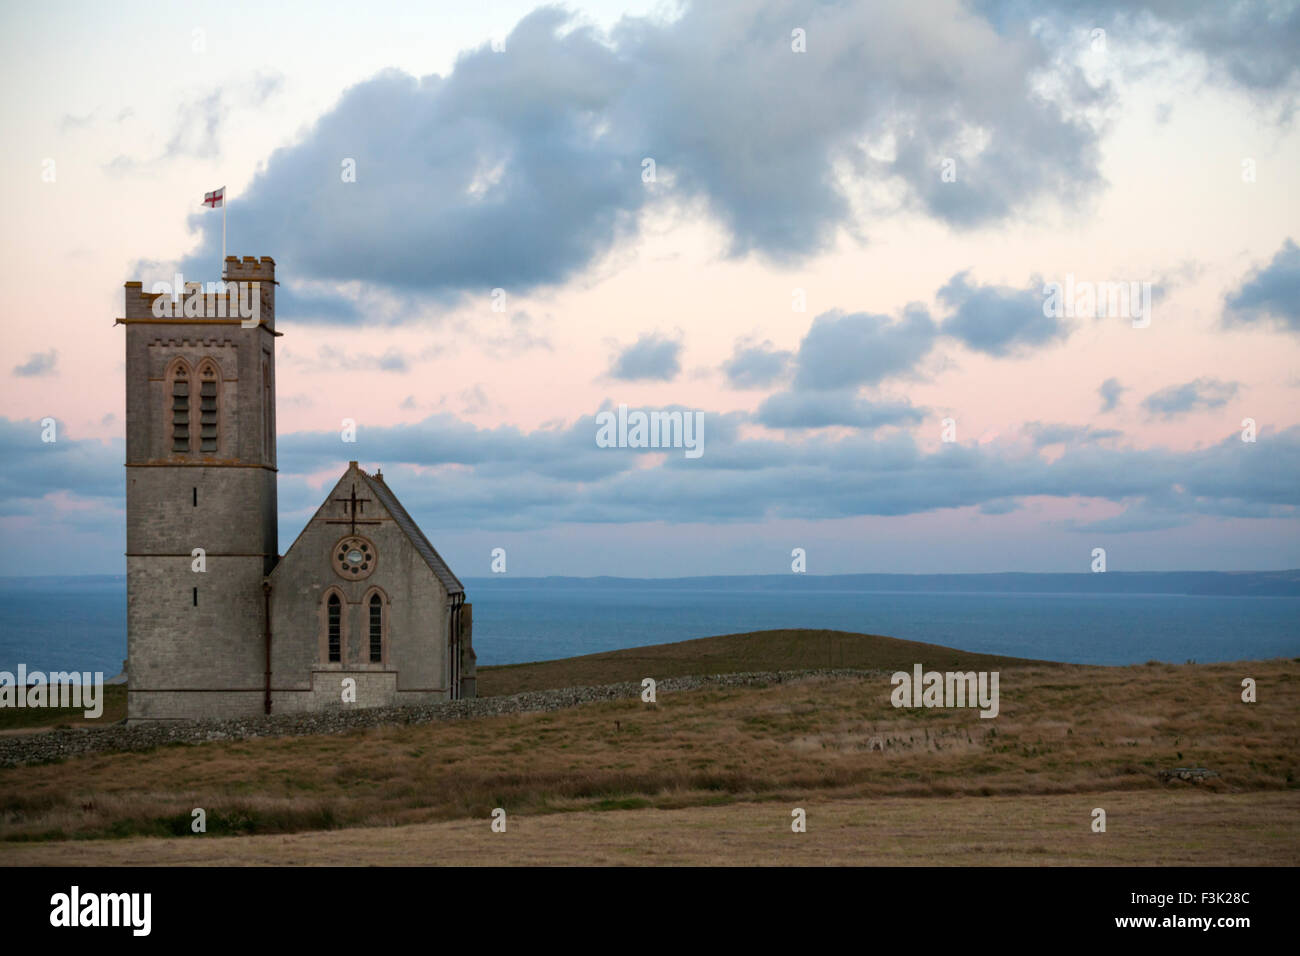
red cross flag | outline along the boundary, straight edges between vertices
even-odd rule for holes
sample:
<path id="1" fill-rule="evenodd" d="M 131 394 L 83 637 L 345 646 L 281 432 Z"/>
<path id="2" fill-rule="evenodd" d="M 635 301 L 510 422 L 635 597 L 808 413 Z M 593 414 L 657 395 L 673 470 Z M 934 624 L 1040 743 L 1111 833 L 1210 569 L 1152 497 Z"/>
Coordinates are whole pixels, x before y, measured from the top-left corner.
<path id="1" fill-rule="evenodd" d="M 209 208 L 221 207 L 223 212 L 222 221 L 222 259 L 220 275 L 225 279 L 226 237 L 226 219 L 225 186 L 205 194 L 203 205 Z"/>

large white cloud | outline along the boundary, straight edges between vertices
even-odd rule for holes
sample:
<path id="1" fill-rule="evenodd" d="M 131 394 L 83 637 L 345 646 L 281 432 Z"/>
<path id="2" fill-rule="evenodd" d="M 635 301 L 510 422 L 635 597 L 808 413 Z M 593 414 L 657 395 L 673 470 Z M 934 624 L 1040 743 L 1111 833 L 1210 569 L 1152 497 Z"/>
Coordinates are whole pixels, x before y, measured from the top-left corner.
<path id="1" fill-rule="evenodd" d="M 443 297 L 564 282 L 635 229 L 639 211 L 658 201 L 706 211 L 729 235 L 732 254 L 794 260 L 825 248 L 840 229 L 869 233 L 871 206 L 862 202 L 862 189 L 886 184 L 890 207 L 908 206 L 960 227 L 994 221 L 1037 199 L 1071 197 L 1099 183 L 1097 131 L 1080 119 L 1079 102 L 1100 95 L 1075 77 L 1049 100 L 1035 81 L 1044 70 L 1069 71 L 1027 33 L 1002 34 L 957 1 L 882 5 L 776 0 L 768 3 L 716 2 L 693 4 L 675 21 L 624 18 L 608 36 L 573 24 L 562 11 L 544 7 L 521 20 L 499 54 L 486 46 L 462 54 L 450 75 L 418 78 L 391 70 L 353 87 L 295 143 L 273 153 L 240 201 L 243 242 L 269 250 L 295 279 L 359 281 Z M 193 225 L 206 231 L 196 261 L 209 262 L 220 232 L 214 217 L 195 217 Z M 343 319 L 346 311 L 319 302 L 302 318 Z M 959 163 L 955 183 L 940 177 L 944 156 Z M 791 33 L 805 31 L 808 52 L 793 52 Z M 643 182 L 643 159 L 655 160 L 656 182 Z M 355 160 L 356 182 L 343 182 L 342 166 Z"/>

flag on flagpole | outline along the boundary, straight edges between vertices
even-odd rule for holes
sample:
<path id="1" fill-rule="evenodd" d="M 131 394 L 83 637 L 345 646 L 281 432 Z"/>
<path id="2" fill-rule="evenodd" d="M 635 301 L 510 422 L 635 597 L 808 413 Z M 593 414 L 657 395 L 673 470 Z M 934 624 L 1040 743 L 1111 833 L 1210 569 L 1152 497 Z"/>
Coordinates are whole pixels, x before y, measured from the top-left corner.
<path id="1" fill-rule="evenodd" d="M 203 205 L 210 208 L 221 207 L 223 211 L 222 228 L 222 257 L 219 275 L 225 280 L 226 240 L 226 219 L 225 196 L 225 186 L 205 194 Z"/>

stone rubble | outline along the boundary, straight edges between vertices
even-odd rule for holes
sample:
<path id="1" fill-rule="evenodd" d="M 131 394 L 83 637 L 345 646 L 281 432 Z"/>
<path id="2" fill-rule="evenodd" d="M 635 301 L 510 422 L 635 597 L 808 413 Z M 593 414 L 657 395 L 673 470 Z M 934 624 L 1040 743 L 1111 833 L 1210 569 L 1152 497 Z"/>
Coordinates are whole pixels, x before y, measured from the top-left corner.
<path id="1" fill-rule="evenodd" d="M 1195 782 L 1219 776 L 1217 772 L 1203 767 L 1193 768 L 1162 769 L 1157 773 L 1160 780 L 1166 782 L 1173 779 L 1177 779 Z"/>

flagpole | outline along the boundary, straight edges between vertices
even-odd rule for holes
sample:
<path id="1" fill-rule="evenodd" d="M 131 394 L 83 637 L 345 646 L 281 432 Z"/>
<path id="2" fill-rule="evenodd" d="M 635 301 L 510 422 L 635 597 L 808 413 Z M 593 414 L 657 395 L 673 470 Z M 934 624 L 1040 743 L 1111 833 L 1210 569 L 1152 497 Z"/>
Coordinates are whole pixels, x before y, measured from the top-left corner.
<path id="1" fill-rule="evenodd" d="M 228 197 L 224 186 L 222 187 L 223 195 L 222 205 L 223 213 L 222 254 L 221 268 L 219 274 L 224 281 L 225 278 L 224 265 L 226 258 L 226 213 L 228 202 Z"/>

